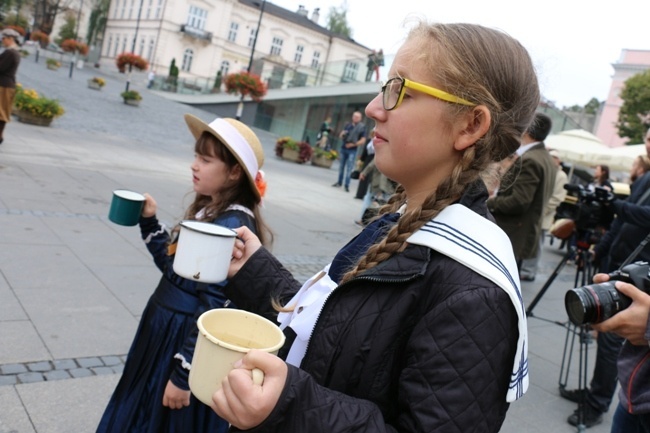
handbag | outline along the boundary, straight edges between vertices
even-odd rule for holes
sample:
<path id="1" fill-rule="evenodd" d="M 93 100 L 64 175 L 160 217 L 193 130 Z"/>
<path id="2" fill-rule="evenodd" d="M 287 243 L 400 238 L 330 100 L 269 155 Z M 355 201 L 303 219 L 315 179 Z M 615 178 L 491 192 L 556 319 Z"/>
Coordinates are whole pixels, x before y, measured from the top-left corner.
<path id="1" fill-rule="evenodd" d="M 358 180 L 360 176 L 360 170 L 356 169 L 351 172 L 350 177 L 351 179 Z"/>

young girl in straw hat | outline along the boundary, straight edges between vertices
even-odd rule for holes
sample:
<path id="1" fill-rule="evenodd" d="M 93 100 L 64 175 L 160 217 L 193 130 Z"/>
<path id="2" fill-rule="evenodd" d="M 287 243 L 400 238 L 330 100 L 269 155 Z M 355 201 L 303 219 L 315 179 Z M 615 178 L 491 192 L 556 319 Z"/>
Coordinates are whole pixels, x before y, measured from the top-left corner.
<path id="1" fill-rule="evenodd" d="M 139 225 L 143 239 L 157 266 L 163 274 L 144 311 L 124 367 L 124 371 L 98 427 L 97 432 L 131 433 L 192 432 L 220 433 L 227 430 L 229 424 L 217 416 L 211 409 L 194 398 L 189 391 L 188 375 L 197 334 L 196 320 L 200 314 L 209 309 L 226 307 L 227 300 L 222 291 L 222 284 L 199 284 L 181 277 L 173 272 L 175 241 L 179 227 L 175 227 L 170 235 L 156 217 L 156 201 L 146 193 L 146 199 Z M 253 132 L 244 124 L 233 119 L 217 119 L 208 125 L 193 115 L 185 115 L 186 122 L 195 140 L 195 159 L 191 166 L 193 186 L 195 198 L 185 212 L 184 219 L 210 222 L 232 228 L 244 226 L 258 235 L 264 244 L 270 242 L 271 235 L 261 217 L 259 206 L 266 187 L 260 169 L 264 160 L 261 144 Z"/>
<path id="2" fill-rule="evenodd" d="M 277 318 L 288 339 L 277 356 L 252 349 L 232 370 L 212 398 L 216 412 L 240 429 L 258 432 L 302 433 L 369 432 L 498 432 L 511 402 L 522 396 L 528 386 L 527 329 L 515 258 L 508 237 L 496 226 L 486 206 L 487 190 L 479 175 L 493 162 L 507 157 L 519 147 L 522 134 L 533 118 L 540 97 L 535 73 L 530 57 L 522 45 L 505 33 L 473 24 L 421 24 L 414 28 L 396 55 L 382 90 L 366 107 L 366 114 L 375 121 L 375 162 L 380 171 L 400 185 L 379 216 L 338 252 L 331 263 L 301 287 L 248 229 L 239 229 L 225 293 L 240 307 L 271 317 L 276 315 L 271 299 L 283 306 Z M 265 373 L 263 384 L 253 384 L 250 369 L 259 368 Z"/>

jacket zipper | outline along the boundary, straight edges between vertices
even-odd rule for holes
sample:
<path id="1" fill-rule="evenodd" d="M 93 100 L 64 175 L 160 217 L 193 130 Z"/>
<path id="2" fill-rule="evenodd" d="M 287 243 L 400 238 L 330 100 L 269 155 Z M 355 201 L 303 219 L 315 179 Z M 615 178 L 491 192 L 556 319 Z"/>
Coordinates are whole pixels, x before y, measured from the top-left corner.
<path id="1" fill-rule="evenodd" d="M 413 279 L 418 275 L 412 275 L 406 278 L 394 279 L 387 278 L 369 277 L 357 277 L 343 284 L 343 286 L 347 286 L 353 282 L 358 281 L 365 281 L 381 283 L 403 283 Z M 331 297 L 333 293 L 339 291 L 342 285 L 338 285 L 332 292 L 330 292 L 327 296 L 319 312 L 317 317 L 316 322 L 313 327 L 309 337 L 303 358 L 303 360 L 307 358 L 313 335 L 316 328 L 320 319 L 322 313 L 327 303 Z"/>
<path id="2" fill-rule="evenodd" d="M 650 356 L 650 353 L 647 353 L 642 359 L 636 366 L 633 370 L 629 380 L 627 389 L 628 405 L 628 413 L 632 414 L 632 388 L 633 382 L 638 371 L 641 367 L 647 360 Z"/>

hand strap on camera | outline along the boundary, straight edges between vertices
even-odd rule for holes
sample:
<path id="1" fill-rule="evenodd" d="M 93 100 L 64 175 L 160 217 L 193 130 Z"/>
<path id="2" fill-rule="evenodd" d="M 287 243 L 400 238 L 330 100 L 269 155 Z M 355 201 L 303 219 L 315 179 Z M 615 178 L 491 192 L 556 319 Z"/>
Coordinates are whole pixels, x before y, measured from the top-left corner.
<path id="1" fill-rule="evenodd" d="M 408 243 L 426 246 L 451 258 L 493 282 L 508 294 L 518 316 L 518 330 L 519 334 L 510 382 L 506 400 L 512 402 L 524 395 L 528 387 L 528 356 L 527 321 L 521 292 L 516 263 L 509 238 L 496 224 L 460 204 L 454 204 L 445 208 L 434 218 L 407 239 Z"/>

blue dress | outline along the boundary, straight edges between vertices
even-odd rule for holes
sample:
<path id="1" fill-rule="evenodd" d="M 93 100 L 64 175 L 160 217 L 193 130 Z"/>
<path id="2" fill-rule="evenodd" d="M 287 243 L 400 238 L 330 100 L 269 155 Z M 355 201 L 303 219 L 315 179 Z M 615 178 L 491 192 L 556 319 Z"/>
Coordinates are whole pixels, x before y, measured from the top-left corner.
<path id="1" fill-rule="evenodd" d="M 222 419 L 208 406 L 191 396 L 190 405 L 181 409 L 171 409 L 162 405 L 164 391 L 169 380 L 182 389 L 188 390 L 188 370 L 182 367 L 181 358 L 190 364 L 198 332 L 196 320 L 204 311 L 215 308 L 222 308 L 227 301 L 218 284 L 200 284 L 183 278 L 172 272 L 173 255 L 168 254 L 169 235 L 155 217 L 140 219 L 140 226 L 142 237 L 157 266 L 163 274 L 159 284 L 146 306 L 126 360 L 123 373 L 98 426 L 97 433 L 198 433 L 202 432 L 217 433 L 227 432 L 228 423 Z M 212 222 L 233 229 L 244 225 L 256 232 L 254 217 L 241 210 L 228 210 Z"/>

